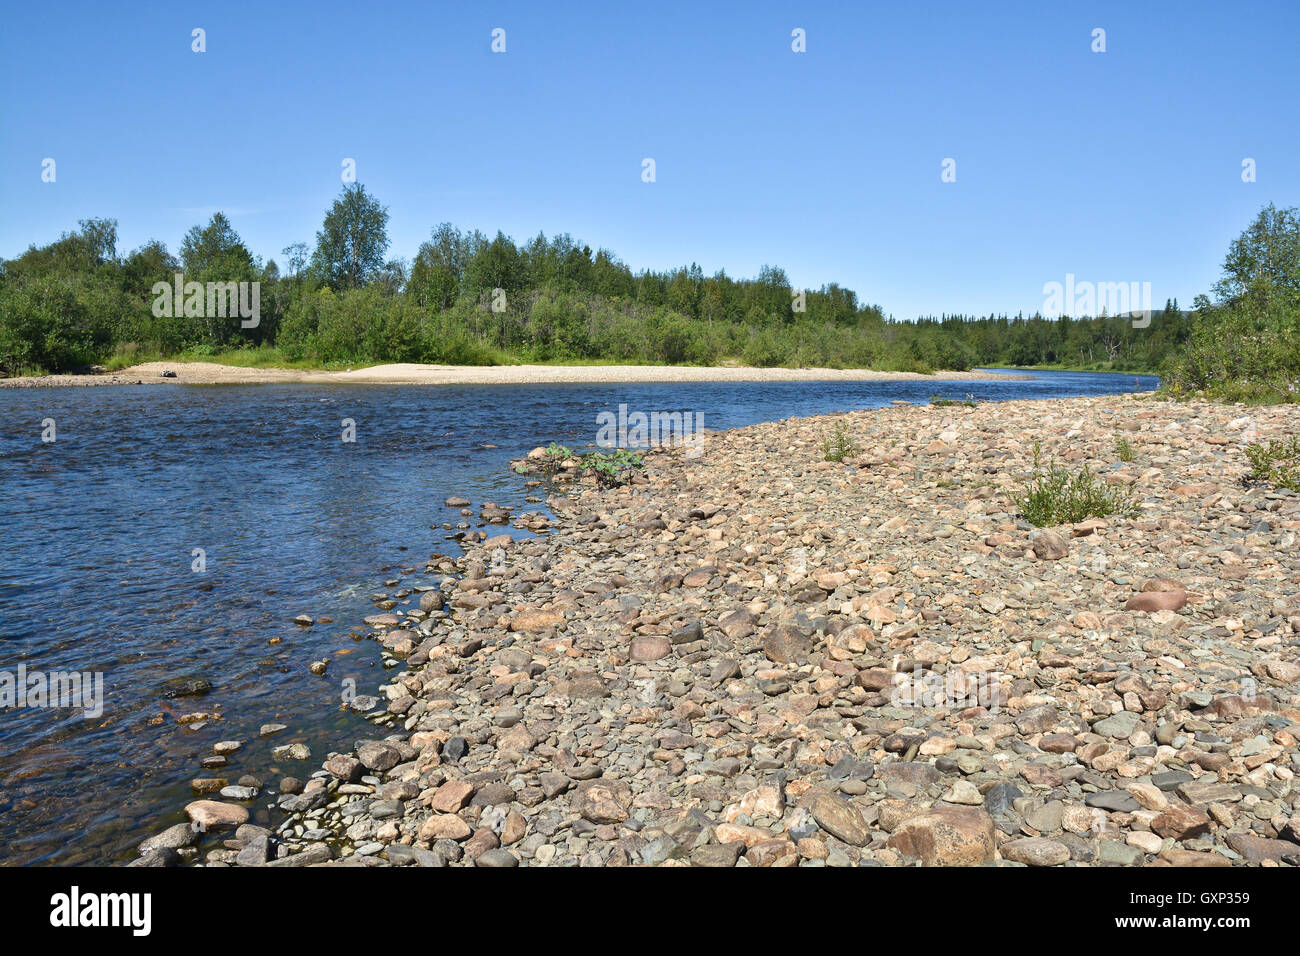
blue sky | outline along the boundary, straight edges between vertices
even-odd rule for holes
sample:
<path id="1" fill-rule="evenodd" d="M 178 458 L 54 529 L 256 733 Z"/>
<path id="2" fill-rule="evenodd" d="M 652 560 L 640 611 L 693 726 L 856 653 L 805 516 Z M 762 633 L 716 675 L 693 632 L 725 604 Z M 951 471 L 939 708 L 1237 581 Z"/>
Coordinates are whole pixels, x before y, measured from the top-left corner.
<path id="1" fill-rule="evenodd" d="M 562 232 L 613 251 L 636 270 L 699 262 L 705 271 L 752 277 L 763 263 L 781 264 L 798 287 L 838 281 L 900 318 L 945 312 L 1034 311 L 1050 281 L 1150 282 L 1156 303 L 1175 296 L 1186 305 L 1216 279 L 1226 247 L 1265 202 L 1300 206 L 1300 3 L 1083 3 L 746 4 L 110 3 L 9 4 L 0 47 L 0 257 L 49 241 L 87 216 L 116 217 L 123 251 L 159 237 L 175 252 L 186 229 L 222 208 L 255 253 L 281 261 L 285 244 L 311 240 L 338 189 L 343 158 L 356 159 L 358 178 L 391 209 L 389 255 L 411 257 L 438 221 L 515 236 Z M 207 52 L 190 51 L 194 27 L 206 29 Z M 506 30 L 506 53 L 491 52 L 491 30 Z M 806 30 L 807 53 L 790 50 L 794 28 Z M 1257 161 L 1257 182 L 1241 182 L 1245 157 Z M 45 157 L 57 161 L 55 183 L 40 181 Z M 1106 30 L 1106 53 L 1092 53 L 1093 29 Z M 645 157 L 656 160 L 657 182 L 641 181 Z M 940 181 L 945 158 L 956 160 L 956 182 Z"/>

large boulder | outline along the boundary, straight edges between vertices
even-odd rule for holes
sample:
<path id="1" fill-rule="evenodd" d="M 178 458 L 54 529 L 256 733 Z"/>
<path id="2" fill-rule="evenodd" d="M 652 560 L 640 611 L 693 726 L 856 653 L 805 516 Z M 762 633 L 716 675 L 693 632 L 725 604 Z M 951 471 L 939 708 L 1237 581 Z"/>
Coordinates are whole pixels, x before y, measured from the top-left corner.
<path id="1" fill-rule="evenodd" d="M 888 846 L 908 856 L 919 856 L 925 866 L 973 866 L 994 859 L 996 854 L 993 819 L 987 812 L 971 807 L 937 807 L 906 820 L 890 836 Z"/>

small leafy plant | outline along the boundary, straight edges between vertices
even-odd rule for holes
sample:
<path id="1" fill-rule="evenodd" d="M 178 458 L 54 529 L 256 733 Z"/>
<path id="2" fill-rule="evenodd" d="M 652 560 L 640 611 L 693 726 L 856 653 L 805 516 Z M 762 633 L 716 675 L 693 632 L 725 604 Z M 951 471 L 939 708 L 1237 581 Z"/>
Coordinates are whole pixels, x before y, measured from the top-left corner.
<path id="1" fill-rule="evenodd" d="M 630 481 L 632 470 L 644 468 L 642 456 L 627 449 L 618 449 L 611 454 L 606 454 L 599 452 L 591 452 L 582 456 L 580 460 L 585 473 L 593 476 L 599 488 L 604 489 L 625 485 Z"/>
<path id="2" fill-rule="evenodd" d="M 553 477 L 559 470 L 563 462 L 573 457 L 573 451 L 567 447 L 551 442 L 546 449 L 545 453 L 539 462 L 538 467 L 542 474 L 548 478 Z"/>
<path id="3" fill-rule="evenodd" d="M 1125 436 L 1117 436 L 1115 444 L 1116 452 L 1120 460 L 1124 462 L 1133 462 L 1137 456 L 1134 448 L 1130 441 Z"/>
<path id="4" fill-rule="evenodd" d="M 832 462 L 840 462 L 859 454 L 860 450 L 850 436 L 844 423 L 837 422 L 832 433 L 823 439 L 822 448 L 824 460 Z"/>
<path id="5" fill-rule="evenodd" d="M 1093 517 L 1132 516 L 1137 513 L 1137 502 L 1132 490 L 1125 486 L 1110 486 L 1099 480 L 1086 465 L 1077 473 L 1051 462 L 1045 470 L 1041 465 L 1039 443 L 1034 444 L 1034 472 L 1015 502 L 1027 521 L 1039 527 L 1076 523 Z"/>
<path id="6" fill-rule="evenodd" d="M 1245 480 L 1249 482 L 1266 482 L 1276 487 L 1300 492 L 1300 436 L 1293 436 L 1284 440 L 1271 440 L 1266 444 L 1249 444 L 1244 451 L 1251 463 L 1251 470 Z"/>

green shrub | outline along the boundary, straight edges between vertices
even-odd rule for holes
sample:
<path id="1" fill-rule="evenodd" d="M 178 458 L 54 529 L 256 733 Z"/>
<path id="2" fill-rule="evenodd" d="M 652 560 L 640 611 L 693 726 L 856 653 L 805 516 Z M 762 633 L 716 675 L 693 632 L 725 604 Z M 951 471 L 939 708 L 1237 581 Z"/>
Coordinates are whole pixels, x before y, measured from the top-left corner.
<path id="1" fill-rule="evenodd" d="M 552 442 L 548 446 L 538 464 L 538 470 L 548 479 L 556 474 L 564 461 L 573 457 L 573 451 L 567 447 Z"/>
<path id="2" fill-rule="evenodd" d="M 776 339 L 775 333 L 768 329 L 763 329 L 752 334 L 744 347 L 742 357 L 745 364 L 755 367 L 774 367 L 782 364 L 785 354 Z"/>
<path id="3" fill-rule="evenodd" d="M 1040 527 L 1077 523 L 1089 518 L 1116 515 L 1129 517 L 1137 513 L 1137 500 L 1128 486 L 1110 486 L 1099 480 L 1086 465 L 1078 473 L 1052 463 L 1045 469 L 1041 466 L 1039 446 L 1036 442 L 1034 452 L 1034 468 L 1032 476 L 1015 500 L 1015 504 L 1030 523 Z"/>
<path id="4" fill-rule="evenodd" d="M 1300 437 L 1294 436 L 1280 441 L 1270 441 L 1267 445 L 1253 444 L 1246 447 L 1245 452 L 1251 464 L 1251 470 L 1246 478 L 1246 482 L 1266 482 L 1276 487 L 1300 492 Z"/>
<path id="5" fill-rule="evenodd" d="M 847 458 L 855 457 L 861 452 L 848 433 L 846 426 L 843 422 L 837 422 L 832 433 L 824 438 L 822 445 L 824 460 L 834 462 L 841 462 Z"/>
<path id="6" fill-rule="evenodd" d="M 928 402 L 932 405 L 942 407 L 960 405 L 967 407 L 976 407 L 978 402 L 971 393 L 968 393 L 966 398 L 960 401 L 948 399 L 940 393 L 931 396 Z"/>
<path id="7" fill-rule="evenodd" d="M 627 449 L 618 449 L 612 453 L 590 452 L 581 457 L 583 471 L 594 477 L 599 488 L 604 489 L 623 485 L 630 481 L 632 470 L 644 468 L 642 456 Z"/>
<path id="8" fill-rule="evenodd" d="M 1136 454 L 1135 450 L 1130 441 L 1125 436 L 1117 436 L 1115 444 L 1116 452 L 1120 460 L 1124 462 L 1131 462 L 1135 460 Z"/>

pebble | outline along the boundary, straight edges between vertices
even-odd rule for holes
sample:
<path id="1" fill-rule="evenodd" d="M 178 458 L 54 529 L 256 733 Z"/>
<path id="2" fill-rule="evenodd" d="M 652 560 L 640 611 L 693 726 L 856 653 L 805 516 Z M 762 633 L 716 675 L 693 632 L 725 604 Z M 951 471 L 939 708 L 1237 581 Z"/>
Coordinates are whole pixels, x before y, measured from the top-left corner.
<path id="1" fill-rule="evenodd" d="M 1028 866 L 1056 866 L 1069 860 L 1071 855 L 1068 847 L 1061 843 L 1046 838 L 1024 838 L 1007 842 L 1001 848 L 1001 855 L 1003 859 L 1024 864 Z"/>

